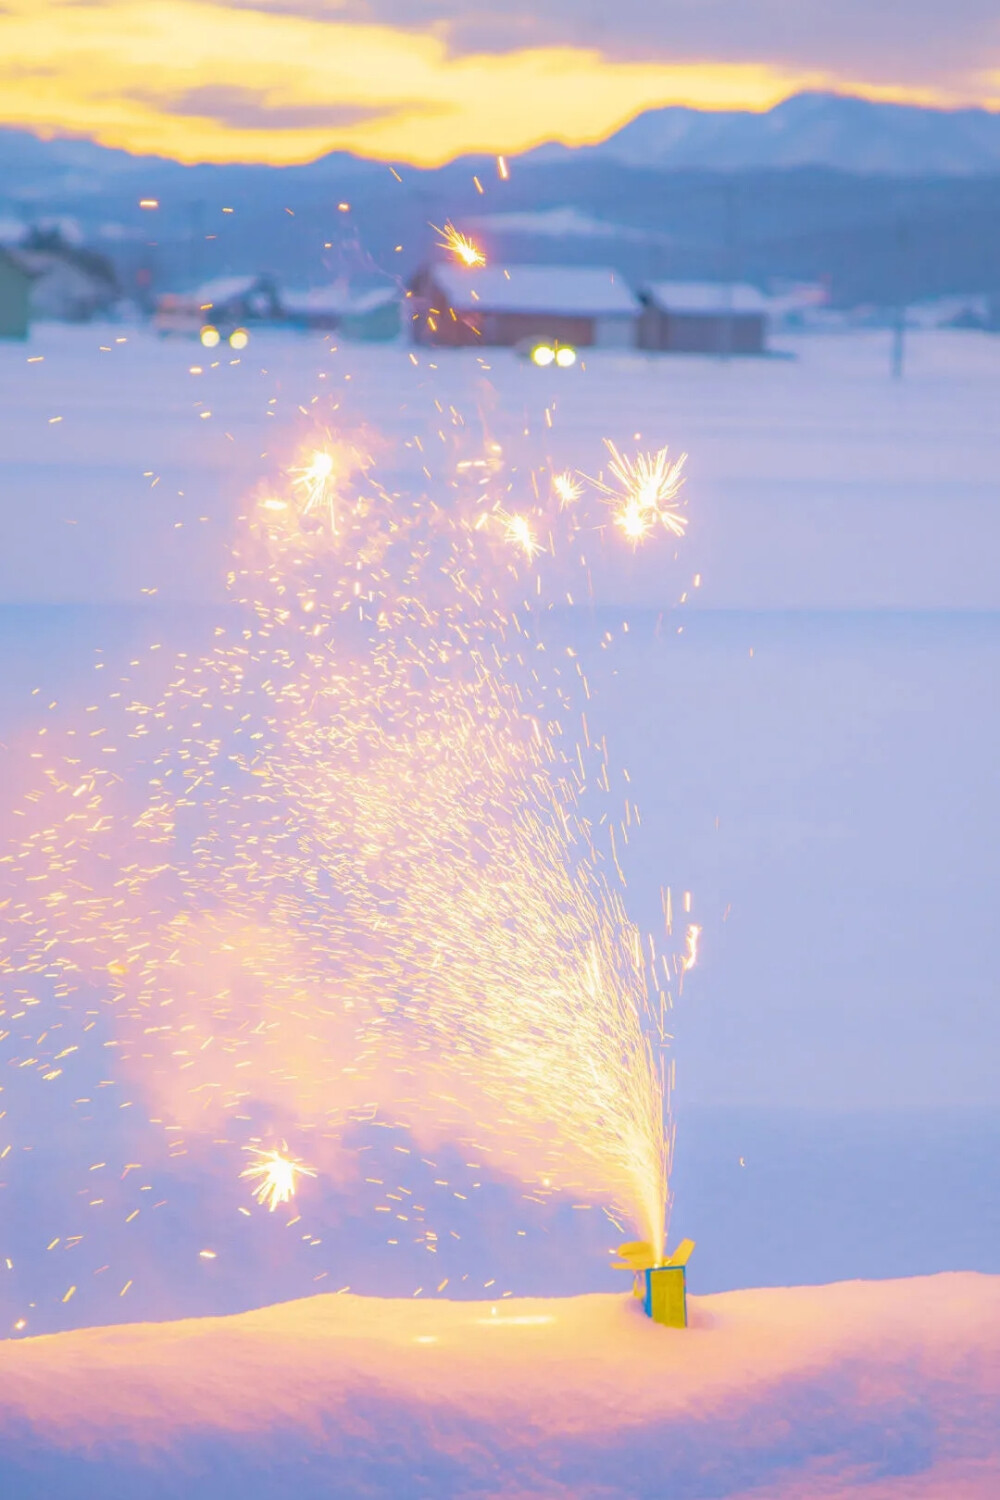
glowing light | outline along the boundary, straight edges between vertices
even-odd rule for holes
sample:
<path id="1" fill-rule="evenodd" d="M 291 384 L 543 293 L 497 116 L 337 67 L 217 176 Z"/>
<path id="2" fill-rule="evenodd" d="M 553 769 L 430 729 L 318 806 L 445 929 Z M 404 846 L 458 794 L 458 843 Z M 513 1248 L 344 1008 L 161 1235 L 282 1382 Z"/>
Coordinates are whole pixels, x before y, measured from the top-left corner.
<path id="1" fill-rule="evenodd" d="M 159 200 L 155 198 L 143 198 L 139 200 L 139 207 L 144 210 L 156 210 L 159 206 Z"/>
<path id="2" fill-rule="evenodd" d="M 245 1147 L 258 1159 L 240 1174 L 241 1178 L 255 1180 L 257 1184 L 252 1191 L 252 1196 L 272 1212 L 281 1205 L 290 1201 L 295 1194 L 297 1181 L 300 1176 L 316 1177 L 316 1171 L 302 1162 L 277 1150 L 264 1150 Z"/>
<path id="3" fill-rule="evenodd" d="M 580 499 L 584 492 L 584 486 L 569 470 L 554 475 L 552 481 L 552 487 L 560 503 L 560 509 Z"/>
<path id="4" fill-rule="evenodd" d="M 229 335 L 229 344 L 233 349 L 240 350 L 246 348 L 249 342 L 249 334 L 247 330 L 243 328 L 237 328 Z"/>
<path id="5" fill-rule="evenodd" d="M 336 515 L 335 504 L 342 475 L 334 453 L 325 449 L 314 449 L 307 461 L 289 472 L 303 502 L 302 513 L 306 517 L 324 509 L 332 531 L 336 531 Z M 346 472 L 347 464 L 347 453 L 341 455 Z"/>
<path id="6" fill-rule="evenodd" d="M 561 368 L 568 368 L 573 366 L 576 362 L 577 356 L 576 351 L 572 346 L 566 345 L 560 345 L 555 352 L 555 362 Z"/>
<path id="7" fill-rule="evenodd" d="M 636 499 L 630 498 L 623 502 L 614 517 L 615 523 L 631 541 L 637 542 L 646 536 L 653 529 L 654 521 L 648 511 Z"/>
<path id="8" fill-rule="evenodd" d="M 537 366 L 542 367 L 546 367 L 552 364 L 556 357 L 555 350 L 550 346 L 543 343 L 533 347 L 531 351 L 531 360 Z"/>
<path id="9" fill-rule="evenodd" d="M 445 250 L 452 255 L 456 262 L 469 268 L 485 266 L 486 257 L 482 250 L 466 235 L 460 232 L 451 221 L 446 220 L 443 229 L 434 225 L 430 225 L 442 238 L 437 242 L 437 247 Z"/>
<path id="10" fill-rule="evenodd" d="M 676 537 L 683 536 L 688 520 L 674 503 L 683 483 L 682 471 L 686 461 L 686 453 L 671 464 L 666 446 L 655 453 L 641 453 L 630 459 L 625 457 L 611 440 L 605 438 L 605 445 L 611 457 L 609 470 L 618 485 L 608 485 L 602 480 L 591 480 L 597 490 L 606 497 L 614 512 L 614 521 L 632 541 L 637 542 L 650 533 L 657 522 Z"/>
<path id="11" fill-rule="evenodd" d="M 206 324 L 201 328 L 199 337 L 202 345 L 207 348 L 215 348 L 220 342 L 221 336 L 219 330 L 213 326 Z"/>

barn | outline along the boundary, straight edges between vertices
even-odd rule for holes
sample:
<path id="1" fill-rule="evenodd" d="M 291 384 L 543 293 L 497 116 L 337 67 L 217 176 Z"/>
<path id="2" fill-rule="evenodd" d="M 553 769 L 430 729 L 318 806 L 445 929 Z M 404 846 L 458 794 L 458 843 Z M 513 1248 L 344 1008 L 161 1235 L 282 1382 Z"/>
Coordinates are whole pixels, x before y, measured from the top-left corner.
<path id="1" fill-rule="evenodd" d="M 743 283 L 663 281 L 648 284 L 638 291 L 642 309 L 638 322 L 638 346 L 644 350 L 664 352 L 757 355 L 766 351 L 768 300 L 755 286 Z"/>
<path id="2" fill-rule="evenodd" d="M 472 269 L 450 265 L 431 265 L 420 270 L 410 283 L 412 334 L 415 343 L 455 347 L 511 346 L 537 339 L 583 347 L 634 348 L 639 304 L 624 280 L 614 270 L 599 267 L 516 265 Z"/>

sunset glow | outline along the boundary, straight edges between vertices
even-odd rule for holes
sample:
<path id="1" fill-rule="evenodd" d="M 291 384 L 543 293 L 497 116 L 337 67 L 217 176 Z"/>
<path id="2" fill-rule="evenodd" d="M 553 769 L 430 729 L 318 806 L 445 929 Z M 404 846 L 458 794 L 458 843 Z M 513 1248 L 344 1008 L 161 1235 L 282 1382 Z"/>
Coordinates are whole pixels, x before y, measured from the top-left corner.
<path id="1" fill-rule="evenodd" d="M 835 70 L 749 60 L 697 59 L 636 61 L 610 59 L 592 46 L 548 45 L 504 51 L 456 51 L 441 28 L 426 31 L 192 0 L 103 0 L 83 6 L 63 0 L 14 0 L 0 12 L 0 124 L 24 127 L 41 134 L 83 135 L 107 145 L 184 160 L 297 162 L 340 148 L 388 160 L 433 166 L 461 152 L 515 153 L 547 139 L 573 144 L 602 139 L 644 109 L 675 103 L 710 109 L 766 109 L 797 90 L 824 88 L 921 103 L 988 102 L 981 78 L 949 87 L 840 76 Z"/>

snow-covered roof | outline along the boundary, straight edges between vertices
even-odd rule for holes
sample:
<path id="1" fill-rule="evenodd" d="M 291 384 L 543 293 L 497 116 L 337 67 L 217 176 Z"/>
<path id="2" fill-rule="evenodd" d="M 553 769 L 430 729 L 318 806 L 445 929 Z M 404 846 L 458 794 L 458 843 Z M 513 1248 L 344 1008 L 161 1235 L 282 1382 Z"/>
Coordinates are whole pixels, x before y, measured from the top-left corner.
<path id="1" fill-rule="evenodd" d="M 450 265 L 439 265 L 432 269 L 433 280 L 452 306 L 459 309 L 579 316 L 635 315 L 639 304 L 624 280 L 611 269 L 599 267 L 516 265 L 471 269 Z"/>
<path id="2" fill-rule="evenodd" d="M 200 305 L 224 306 L 233 301 L 246 296 L 259 288 L 262 279 L 257 275 L 218 277 L 199 287 L 192 297 Z"/>
<path id="3" fill-rule="evenodd" d="M 713 315 L 732 313 L 766 313 L 769 307 L 768 299 L 754 286 L 744 283 L 669 281 L 658 281 L 644 286 L 641 293 L 661 311 Z"/>
<path id="4" fill-rule="evenodd" d="M 334 284 L 326 287 L 295 291 L 291 290 L 281 293 L 281 304 L 285 311 L 295 315 L 324 314 L 350 316 L 355 316 L 374 311 L 398 299 L 399 293 L 394 286 L 373 288 L 364 292 L 352 293 L 341 284 Z"/>

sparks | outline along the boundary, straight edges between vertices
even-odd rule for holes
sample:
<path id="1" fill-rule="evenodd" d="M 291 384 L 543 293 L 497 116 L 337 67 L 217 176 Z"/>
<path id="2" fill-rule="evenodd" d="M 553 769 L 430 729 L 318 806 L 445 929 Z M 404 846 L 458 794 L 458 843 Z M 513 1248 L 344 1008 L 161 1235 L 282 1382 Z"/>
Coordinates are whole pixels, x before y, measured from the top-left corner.
<path id="1" fill-rule="evenodd" d="M 505 539 L 518 547 L 529 560 L 543 550 L 535 536 L 528 518 L 524 515 L 500 513 L 505 526 Z"/>
<path id="2" fill-rule="evenodd" d="M 250 1147 L 246 1149 L 257 1159 L 240 1174 L 241 1179 L 257 1179 L 257 1184 L 252 1190 L 252 1196 L 272 1212 L 279 1206 L 290 1201 L 295 1194 L 298 1176 L 316 1177 L 316 1171 L 297 1159 L 290 1157 L 275 1149 L 267 1150 Z"/>
<path id="3" fill-rule="evenodd" d="M 450 220 L 446 220 L 443 229 L 435 225 L 430 225 L 442 238 L 436 242 L 438 248 L 445 250 L 455 258 L 456 262 L 470 268 L 486 266 L 486 256 L 470 238 L 459 231 Z"/>
<path id="4" fill-rule="evenodd" d="M 552 488 L 558 499 L 562 508 L 578 500 L 584 494 L 584 487 L 570 470 L 553 475 Z"/>
<path id="5" fill-rule="evenodd" d="M 683 454 L 673 463 L 669 462 L 667 446 L 654 453 L 637 454 L 633 459 L 626 458 L 610 439 L 604 441 L 611 458 L 609 469 L 618 486 L 608 485 L 601 479 L 591 481 L 613 509 L 615 523 L 636 543 L 649 533 L 658 521 L 674 536 L 683 537 L 688 519 L 674 502 L 684 482 L 682 475 L 687 456 Z"/>
<path id="6" fill-rule="evenodd" d="M 360 437 L 314 438 L 295 468 L 274 474 L 257 496 L 233 550 L 229 593 L 239 612 L 206 655 L 179 653 L 165 682 L 156 655 L 134 663 L 136 688 L 92 711 L 87 760 L 70 727 L 60 752 L 48 727 L 29 816 L 0 848 L 0 939 L 11 974 L 53 975 L 52 1013 L 51 1041 L 40 1013 L 32 1059 L 47 1090 L 60 1089 L 60 1056 L 106 1068 L 105 1037 L 128 1090 L 164 1129 L 165 1166 L 209 1138 L 224 1146 L 245 1128 L 246 1170 L 223 1168 L 272 1213 L 315 1171 L 270 1141 L 274 1128 L 323 1132 L 324 1170 L 333 1170 L 341 1131 L 377 1111 L 403 1112 L 427 1141 L 450 1142 L 463 1130 L 538 1194 L 600 1201 L 662 1253 L 672 1137 L 663 1120 L 672 1083 L 653 977 L 656 960 L 627 914 L 611 818 L 592 820 L 590 800 L 611 796 L 606 755 L 584 725 L 578 745 L 560 727 L 577 688 L 541 651 L 534 623 L 547 606 L 541 572 L 505 566 L 593 532 L 563 507 L 582 489 L 573 470 L 531 488 L 490 439 L 458 462 L 447 490 L 425 467 L 418 489 L 381 487 Z M 628 464 L 611 448 L 614 503 L 627 537 L 659 529 L 680 479 L 662 454 Z M 0 1063 L 19 1057 L 20 1033 L 0 1031 Z M 695 962 L 698 938 L 692 930 L 674 972 Z M 341 537 L 302 518 L 329 514 Z M 360 468 L 367 482 L 347 503 L 347 486 Z"/>

